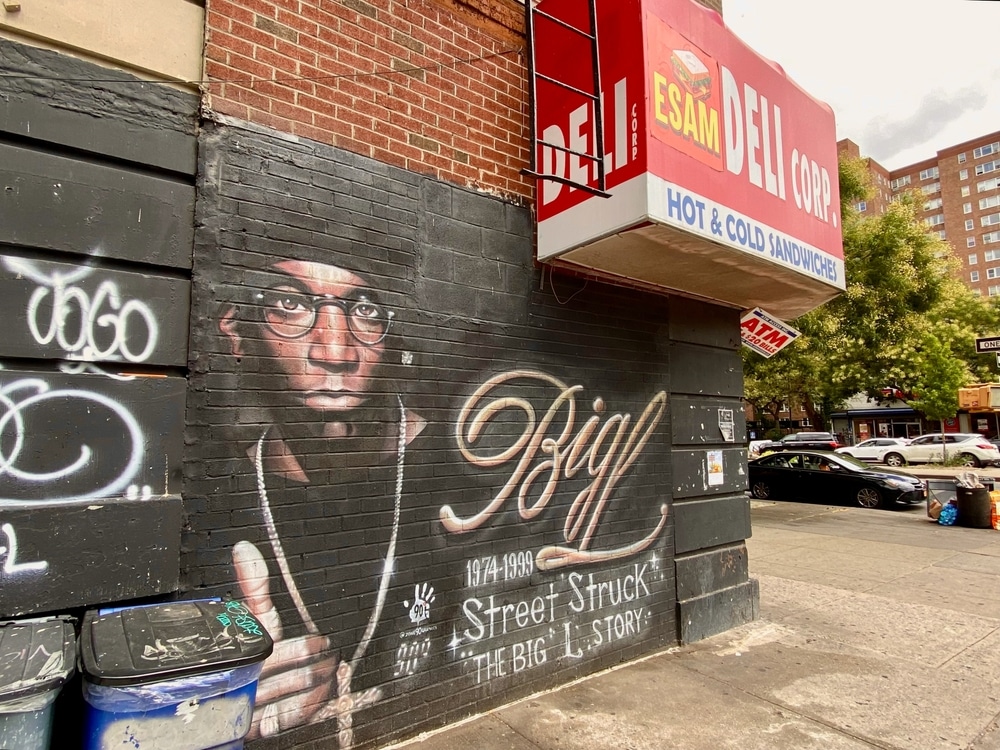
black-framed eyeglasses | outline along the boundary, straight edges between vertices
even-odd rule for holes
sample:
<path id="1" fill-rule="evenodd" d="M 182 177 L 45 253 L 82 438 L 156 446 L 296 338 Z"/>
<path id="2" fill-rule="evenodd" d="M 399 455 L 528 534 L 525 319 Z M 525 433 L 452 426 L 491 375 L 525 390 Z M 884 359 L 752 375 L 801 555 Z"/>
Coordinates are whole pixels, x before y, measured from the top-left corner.
<path id="1" fill-rule="evenodd" d="M 368 346 L 373 346 L 381 342 L 387 334 L 394 312 L 362 296 L 355 300 L 346 300 L 330 295 L 309 295 L 289 290 L 275 289 L 262 292 L 255 295 L 263 310 L 263 321 L 270 331 L 281 338 L 294 339 L 306 336 L 316 327 L 319 309 L 324 306 L 337 307 L 344 313 L 350 332 L 359 343 Z"/>

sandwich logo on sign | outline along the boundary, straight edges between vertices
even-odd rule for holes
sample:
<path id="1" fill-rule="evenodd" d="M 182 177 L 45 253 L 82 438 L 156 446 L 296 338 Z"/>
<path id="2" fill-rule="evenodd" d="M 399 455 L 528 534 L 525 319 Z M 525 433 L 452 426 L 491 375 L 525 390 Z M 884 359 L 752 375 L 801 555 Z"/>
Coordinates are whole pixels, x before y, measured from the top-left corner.
<path id="1" fill-rule="evenodd" d="M 748 347 L 768 358 L 772 356 L 792 342 L 799 336 L 800 332 L 776 318 L 769 315 L 759 308 L 755 308 L 741 317 L 741 337 L 743 345 Z"/>
<path id="2" fill-rule="evenodd" d="M 649 32 L 652 43 L 651 49 L 656 50 L 652 80 L 653 121 L 655 125 L 651 132 L 655 138 L 719 171 L 724 168 L 721 143 L 720 114 L 722 108 L 720 91 L 716 83 L 719 79 L 717 63 L 712 57 L 660 21 L 651 19 Z"/>

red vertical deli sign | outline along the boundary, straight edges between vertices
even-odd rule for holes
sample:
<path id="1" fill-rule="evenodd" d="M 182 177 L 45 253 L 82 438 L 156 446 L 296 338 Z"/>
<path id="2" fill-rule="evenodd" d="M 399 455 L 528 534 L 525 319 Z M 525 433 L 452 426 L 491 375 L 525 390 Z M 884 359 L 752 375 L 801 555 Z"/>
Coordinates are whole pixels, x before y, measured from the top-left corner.
<path id="1" fill-rule="evenodd" d="M 644 56 L 641 3 L 637 0 L 597 0 L 598 25 L 601 48 L 600 64 L 604 151 L 603 156 L 607 186 L 611 188 L 643 174 L 647 162 Z M 539 79 L 536 102 L 540 140 L 575 152 L 596 155 L 596 111 L 590 101 L 567 89 Z M 535 26 L 536 71 L 588 93 L 594 89 L 590 47 L 585 39 L 539 16 Z M 595 162 L 555 148 L 540 146 L 536 156 L 540 172 L 559 175 L 579 183 L 598 186 L 598 169 Z M 541 221 L 589 200 L 593 195 L 569 185 L 543 180 L 538 185 L 538 217 Z M 589 29 L 588 3 L 577 0 L 543 0 L 538 8 L 580 29 Z"/>

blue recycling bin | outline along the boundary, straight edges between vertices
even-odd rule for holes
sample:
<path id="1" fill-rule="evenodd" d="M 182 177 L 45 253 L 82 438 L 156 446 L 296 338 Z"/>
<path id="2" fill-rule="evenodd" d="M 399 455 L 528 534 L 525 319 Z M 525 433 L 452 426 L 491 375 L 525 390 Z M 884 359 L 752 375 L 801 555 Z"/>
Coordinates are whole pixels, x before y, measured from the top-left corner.
<path id="1" fill-rule="evenodd" d="M 272 637 L 240 601 L 199 600 L 85 613 L 80 642 L 85 709 L 84 750 L 131 748 L 146 750 L 239 750 L 250 727 L 262 663 L 273 650 Z"/>
<path id="2" fill-rule="evenodd" d="M 22 750 L 49 750 L 53 725 L 54 702 L 62 686 L 74 674 L 76 657 L 76 632 L 72 617 L 56 617 L 0 622 L 0 748 Z"/>

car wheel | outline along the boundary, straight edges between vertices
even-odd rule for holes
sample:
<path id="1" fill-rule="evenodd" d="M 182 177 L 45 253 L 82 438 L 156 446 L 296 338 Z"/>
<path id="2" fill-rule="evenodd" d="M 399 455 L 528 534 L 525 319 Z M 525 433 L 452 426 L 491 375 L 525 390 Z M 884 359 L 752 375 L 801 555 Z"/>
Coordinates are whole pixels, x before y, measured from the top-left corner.
<path id="1" fill-rule="evenodd" d="M 959 457 L 961 465 L 975 468 L 979 468 L 980 462 L 974 455 L 967 453 L 962 453 Z"/>
<path id="2" fill-rule="evenodd" d="M 751 492 L 754 497 L 760 499 L 768 499 L 771 495 L 771 489 L 768 484 L 762 481 L 754 482 Z"/>
<path id="3" fill-rule="evenodd" d="M 864 487 L 857 492 L 857 500 L 860 506 L 866 508 L 877 508 L 881 502 L 881 497 L 877 490 L 869 487 Z"/>
<path id="4" fill-rule="evenodd" d="M 899 467 L 903 466 L 907 463 L 901 454 L 893 452 L 886 455 L 884 460 L 887 465 L 891 467 Z"/>

